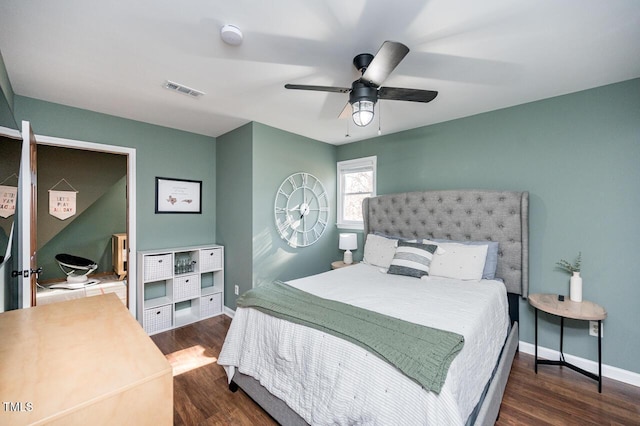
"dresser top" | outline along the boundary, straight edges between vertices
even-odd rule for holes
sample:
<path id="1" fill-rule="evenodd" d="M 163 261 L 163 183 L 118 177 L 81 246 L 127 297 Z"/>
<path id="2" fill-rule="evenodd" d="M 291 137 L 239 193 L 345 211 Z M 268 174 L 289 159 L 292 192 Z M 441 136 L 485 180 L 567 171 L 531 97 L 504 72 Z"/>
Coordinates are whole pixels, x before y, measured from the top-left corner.
<path id="1" fill-rule="evenodd" d="M 115 294 L 109 294 L 0 313 L 0 381 L 4 401 L 31 403 L 32 411 L 6 413 L 9 425 L 15 422 L 27 424 L 54 421 L 61 413 L 73 411 L 113 394 L 161 376 L 172 370 L 169 363 Z"/>

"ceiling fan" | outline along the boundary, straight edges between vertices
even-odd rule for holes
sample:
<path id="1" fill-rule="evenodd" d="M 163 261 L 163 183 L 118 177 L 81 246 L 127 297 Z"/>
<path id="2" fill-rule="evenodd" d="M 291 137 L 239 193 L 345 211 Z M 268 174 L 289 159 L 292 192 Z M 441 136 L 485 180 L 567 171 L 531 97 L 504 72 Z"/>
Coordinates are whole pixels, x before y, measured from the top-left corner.
<path id="1" fill-rule="evenodd" d="M 353 120 L 355 124 L 361 127 L 367 126 L 374 118 L 374 106 L 378 99 L 407 101 L 424 103 L 432 101 L 437 95 L 438 91 L 389 87 L 380 87 L 385 80 L 409 52 L 409 48 L 402 43 L 391 41 L 385 41 L 377 52 L 375 56 L 368 53 L 360 54 L 354 57 L 353 62 L 356 69 L 363 75 L 352 83 L 351 88 L 327 86 L 285 84 L 285 89 L 307 90 L 340 93 L 349 93 L 349 100 L 339 117 L 342 118 L 348 115 L 350 105 Z"/>

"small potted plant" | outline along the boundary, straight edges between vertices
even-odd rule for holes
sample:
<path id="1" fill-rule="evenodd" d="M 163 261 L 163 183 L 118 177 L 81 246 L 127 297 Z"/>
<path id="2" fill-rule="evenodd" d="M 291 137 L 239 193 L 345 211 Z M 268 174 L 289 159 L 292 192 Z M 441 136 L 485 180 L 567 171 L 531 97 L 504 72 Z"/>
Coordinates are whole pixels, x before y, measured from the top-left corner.
<path id="1" fill-rule="evenodd" d="M 563 259 L 556 263 L 557 268 L 569 273 L 572 274 L 570 281 L 570 300 L 577 302 L 582 302 L 582 277 L 580 276 L 581 266 L 581 251 L 578 255 L 573 264 Z"/>

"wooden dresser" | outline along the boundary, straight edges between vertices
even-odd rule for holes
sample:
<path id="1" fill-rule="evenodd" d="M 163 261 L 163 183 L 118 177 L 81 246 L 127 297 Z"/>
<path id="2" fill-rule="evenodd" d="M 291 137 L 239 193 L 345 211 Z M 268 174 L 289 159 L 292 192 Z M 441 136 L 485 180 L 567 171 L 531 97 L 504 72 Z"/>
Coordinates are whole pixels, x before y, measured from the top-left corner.
<path id="1" fill-rule="evenodd" d="M 173 424 L 173 380 L 171 365 L 114 293 L 26 309 L 6 312 L 0 315 L 0 424 L 105 425 L 109 424 L 168 425 Z"/>

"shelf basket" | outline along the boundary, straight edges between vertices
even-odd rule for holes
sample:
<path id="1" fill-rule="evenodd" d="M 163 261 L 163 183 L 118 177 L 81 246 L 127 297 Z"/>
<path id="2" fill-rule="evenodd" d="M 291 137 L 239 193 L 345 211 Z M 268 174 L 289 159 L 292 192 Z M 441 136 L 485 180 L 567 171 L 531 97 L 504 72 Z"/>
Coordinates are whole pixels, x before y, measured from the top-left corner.
<path id="1" fill-rule="evenodd" d="M 172 305 L 166 305 L 150 309 L 144 310 L 144 319 L 145 331 L 149 334 L 171 328 L 172 322 Z"/>
<path id="2" fill-rule="evenodd" d="M 144 261 L 144 281 L 151 281 L 169 278 L 173 275 L 173 269 L 172 254 L 163 254 L 161 255 L 157 255 L 145 256 Z"/>
<path id="3" fill-rule="evenodd" d="M 205 249 L 201 250 L 200 255 L 200 271 L 208 271 L 219 270 L 223 268 L 222 261 L 222 250 L 217 248 L 211 249 Z"/>
<path id="4" fill-rule="evenodd" d="M 204 318 L 212 316 L 218 314 L 222 312 L 222 294 L 220 293 L 219 293 L 201 297 L 200 310 L 201 317 Z"/>
<path id="5" fill-rule="evenodd" d="M 182 300 L 197 297 L 200 295 L 200 283 L 198 275 L 187 275 L 189 276 L 177 277 L 174 279 L 173 296 L 175 301 Z"/>

